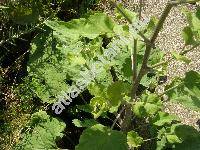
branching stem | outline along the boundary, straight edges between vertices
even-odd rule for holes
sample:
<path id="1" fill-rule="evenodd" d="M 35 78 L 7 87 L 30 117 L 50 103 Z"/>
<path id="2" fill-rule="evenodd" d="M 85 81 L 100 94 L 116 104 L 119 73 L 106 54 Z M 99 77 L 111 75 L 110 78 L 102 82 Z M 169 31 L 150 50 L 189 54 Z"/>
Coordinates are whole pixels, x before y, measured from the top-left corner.
<path id="1" fill-rule="evenodd" d="M 133 91 L 132 89 L 132 94 L 135 95 L 139 84 L 143 76 L 146 74 L 148 66 L 147 68 L 147 65 L 148 61 L 151 51 L 152 48 L 151 45 L 146 45 L 146 48 L 145 53 L 143 59 L 142 66 L 137 77 L 135 81 Z M 173 6 L 172 4 L 168 3 L 164 10 L 158 23 L 150 40 L 152 45 L 153 44 L 154 44 L 157 38 L 158 34 L 163 26 L 164 23 L 169 13 Z"/>

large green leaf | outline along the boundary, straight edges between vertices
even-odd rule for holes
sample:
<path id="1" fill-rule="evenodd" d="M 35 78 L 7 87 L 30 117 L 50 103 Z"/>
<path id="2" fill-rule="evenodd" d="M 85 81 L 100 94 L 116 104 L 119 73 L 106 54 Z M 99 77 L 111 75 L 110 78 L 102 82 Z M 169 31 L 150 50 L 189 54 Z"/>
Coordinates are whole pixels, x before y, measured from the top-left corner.
<path id="1" fill-rule="evenodd" d="M 187 71 L 185 78 L 181 79 L 177 79 L 173 81 L 170 85 L 166 86 L 165 91 L 166 89 L 166 94 L 169 98 L 170 100 L 174 102 L 178 102 L 182 104 L 186 107 L 188 107 L 195 110 L 200 111 L 200 74 L 197 72 L 193 71 L 189 71 L 188 73 Z"/>
<path id="2" fill-rule="evenodd" d="M 129 83 L 127 83 L 120 81 L 118 81 L 113 83 L 108 87 L 107 92 L 107 94 L 111 105 L 114 106 L 118 106 L 123 100 L 124 96 L 128 95 L 131 89 L 131 87 Z"/>
<path id="3" fill-rule="evenodd" d="M 175 144 L 175 149 L 178 150 L 199 150 L 200 148 L 200 133 L 193 127 L 185 125 L 177 125 L 176 127 L 175 125 L 174 131 L 176 135 L 182 142 L 183 143 L 179 143 Z"/>
<path id="4" fill-rule="evenodd" d="M 29 125 L 32 129 L 29 130 L 31 131 L 27 131 L 25 132 L 22 140 L 16 147 L 16 149 L 23 150 L 42 149 L 50 149 L 57 148 L 56 143 L 56 139 L 63 136 L 63 134 L 61 133 L 64 129 L 65 128 L 65 124 L 62 122 L 58 120 L 47 115 L 47 113 L 43 111 L 40 111 L 32 115 Z"/>
<path id="5" fill-rule="evenodd" d="M 90 128 L 86 129 L 83 133 L 80 138 L 79 144 L 77 145 L 75 149 L 78 150 L 91 150 L 89 149 L 96 150 L 127 150 L 128 148 L 128 146 L 126 140 L 126 135 L 119 131 L 112 130 L 100 124 L 96 124 L 98 125 L 95 125 Z"/>
<path id="6" fill-rule="evenodd" d="M 91 66 L 87 63 L 93 64 L 95 63 L 93 59 L 99 55 L 102 44 L 102 38 L 97 36 L 108 34 L 111 35 L 113 32 L 114 23 L 109 17 L 104 14 L 100 13 L 95 13 L 94 15 L 90 15 L 86 18 L 76 19 L 69 22 L 51 21 L 46 21 L 46 25 L 50 27 L 45 28 L 46 32 L 39 35 L 32 41 L 32 45 L 28 67 L 29 76 L 33 77 L 32 78 L 32 89 L 43 102 L 54 103 L 60 95 L 61 97 L 64 90 L 65 93 L 69 88 L 65 81 L 72 80 L 76 81 L 81 78 L 86 78 L 82 76 L 81 71 L 88 70 L 85 66 Z M 112 77 L 108 75 L 108 71 L 102 68 L 102 73 L 97 75 L 97 79 L 102 81 Z"/>
<path id="7" fill-rule="evenodd" d="M 68 22 L 58 21 L 45 21 L 46 25 L 53 29 L 56 35 L 61 36 L 66 38 L 70 38 L 74 40 L 79 38 L 80 36 L 85 37 L 92 39 L 93 39 L 99 36 L 99 35 L 108 34 L 113 34 L 113 31 L 114 23 L 109 17 L 102 13 L 96 13 L 93 15 L 91 15 L 87 18 L 74 19 L 74 20 Z"/>
<path id="8" fill-rule="evenodd" d="M 31 88 L 43 102 L 46 102 L 51 103 L 56 102 L 55 97 L 60 94 L 61 91 L 67 91 L 68 87 L 65 81 L 67 74 L 74 75 L 75 71 L 69 67 L 70 62 L 66 62 L 68 51 L 69 53 L 69 49 L 66 49 L 66 51 L 61 51 L 58 49 L 52 46 L 52 42 L 53 42 L 49 32 L 45 33 L 47 34 L 42 34 L 37 36 L 32 42 L 32 46 L 30 54 L 30 57 L 28 65 L 28 70 L 29 74 L 32 78 L 31 84 L 32 84 Z M 78 68 L 78 66 L 75 67 Z"/>

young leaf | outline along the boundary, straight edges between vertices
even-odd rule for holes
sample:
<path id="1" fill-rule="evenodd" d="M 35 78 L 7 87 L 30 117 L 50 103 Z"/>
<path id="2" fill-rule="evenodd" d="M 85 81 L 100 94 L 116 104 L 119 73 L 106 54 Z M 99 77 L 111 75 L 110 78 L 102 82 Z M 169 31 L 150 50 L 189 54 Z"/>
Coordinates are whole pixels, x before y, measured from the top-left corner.
<path id="1" fill-rule="evenodd" d="M 166 137 L 168 142 L 171 144 L 177 143 L 181 143 L 182 141 L 175 135 L 167 135 Z"/>
<path id="2" fill-rule="evenodd" d="M 164 149 L 166 144 L 167 144 L 167 140 L 165 136 L 164 136 L 159 140 L 157 141 L 157 145 L 156 150 L 163 150 Z"/>
<path id="3" fill-rule="evenodd" d="M 127 19 L 128 17 L 128 20 L 133 21 L 135 21 L 137 17 L 137 14 L 134 12 L 124 8 L 122 4 L 118 4 L 118 6 L 121 10 L 123 13 L 124 14 L 125 14 L 127 18 L 124 19 Z M 116 15 L 118 19 L 122 19 L 120 18 L 125 17 L 120 13 L 122 12 L 120 12 L 116 9 L 115 8 Z"/>
<path id="4" fill-rule="evenodd" d="M 137 147 L 141 146 L 141 145 L 143 142 L 143 138 L 138 135 L 139 134 L 134 131 L 130 131 L 129 133 L 128 131 L 127 138 L 127 142 L 130 148 L 131 147 L 133 148 Z"/>
<path id="5" fill-rule="evenodd" d="M 142 102 L 136 102 L 134 106 L 133 107 L 134 114 L 139 117 L 145 117 L 150 116 L 155 114 L 162 109 L 163 106 L 160 98 L 155 94 L 149 94 L 151 95 L 146 96 L 148 95 L 143 95 Z"/>
<path id="6" fill-rule="evenodd" d="M 139 117 L 143 117 L 147 116 L 146 109 L 144 107 L 145 103 L 143 102 L 136 102 L 133 107 L 133 111 L 135 115 Z"/>
<path id="7" fill-rule="evenodd" d="M 99 117 L 100 115 L 108 110 L 109 106 L 109 105 L 106 99 L 102 97 L 95 97 L 93 98 L 92 98 L 90 102 L 90 106 L 91 106 L 93 110 L 92 109 L 92 114 L 93 114 L 95 119 Z"/>
<path id="8" fill-rule="evenodd" d="M 182 32 L 182 35 L 185 42 L 185 45 L 191 45 L 195 43 L 194 37 L 192 29 L 188 26 L 184 28 Z"/>

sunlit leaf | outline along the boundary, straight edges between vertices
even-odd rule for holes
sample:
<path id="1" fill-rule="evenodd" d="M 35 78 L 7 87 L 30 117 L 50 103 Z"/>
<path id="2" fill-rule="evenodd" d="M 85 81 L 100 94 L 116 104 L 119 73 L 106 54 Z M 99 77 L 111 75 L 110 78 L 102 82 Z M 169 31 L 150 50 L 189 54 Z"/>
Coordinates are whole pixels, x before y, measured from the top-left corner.
<path id="1" fill-rule="evenodd" d="M 127 138 L 127 142 L 130 148 L 131 146 L 132 148 L 141 146 L 141 145 L 143 142 L 143 138 L 138 135 L 139 134 L 134 131 L 130 131 L 129 133 L 128 131 Z"/>

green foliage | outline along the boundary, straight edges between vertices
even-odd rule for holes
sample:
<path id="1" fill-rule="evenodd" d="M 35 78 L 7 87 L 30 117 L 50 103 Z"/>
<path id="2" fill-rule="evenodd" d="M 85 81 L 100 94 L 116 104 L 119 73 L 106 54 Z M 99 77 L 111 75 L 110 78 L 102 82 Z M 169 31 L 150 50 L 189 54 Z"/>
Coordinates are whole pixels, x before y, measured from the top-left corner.
<path id="1" fill-rule="evenodd" d="M 187 64 L 188 64 L 192 61 L 190 59 L 185 56 L 180 55 L 175 52 L 172 52 L 172 54 L 176 60 L 181 61 Z"/>
<path id="2" fill-rule="evenodd" d="M 112 130 L 100 124 L 98 124 L 89 128 L 84 131 L 80 138 L 79 144 L 76 146 L 76 150 L 88 150 L 88 148 L 92 148 L 94 150 L 106 150 L 110 149 L 121 150 L 127 150 L 128 148 L 128 146 L 126 142 L 126 135 L 119 131 Z M 95 138 L 95 143 L 94 141 Z"/>
<path id="3" fill-rule="evenodd" d="M 167 113 L 163 112 L 159 112 L 152 120 L 153 124 L 157 126 L 162 126 L 166 124 L 170 124 L 174 121 L 179 121 L 178 117 L 174 115 L 170 115 Z"/>
<path id="4" fill-rule="evenodd" d="M 199 9 L 200 10 L 198 7 L 197 10 L 195 13 L 189 12 L 191 11 L 186 11 L 185 13 L 187 17 L 189 25 L 190 26 L 185 27 L 182 33 L 183 35 L 183 39 L 185 40 L 185 44 L 188 45 L 194 45 L 195 43 L 199 43 L 200 35 L 200 26 L 199 28 L 200 20 L 200 15 L 199 11 L 200 13 Z"/>
<path id="5" fill-rule="evenodd" d="M 118 4 L 118 6 L 127 17 L 126 20 L 127 18 L 131 21 L 132 21 L 136 19 L 137 15 L 136 13 L 124 8 L 122 4 Z M 116 15 L 118 19 L 120 19 L 124 17 L 121 13 L 122 12 L 120 12 L 116 9 L 115 8 Z"/>
<path id="6" fill-rule="evenodd" d="M 54 30 L 54 35 L 58 35 L 60 39 L 61 37 L 65 38 L 70 38 L 74 40 L 80 39 L 79 38 L 80 36 L 90 38 L 88 39 L 93 39 L 99 36 L 100 35 L 108 34 L 108 35 L 113 33 L 114 22 L 107 16 L 105 14 L 101 13 L 96 13 L 93 15 L 91 15 L 87 18 L 85 18 L 75 19 L 66 23 L 67 22 L 57 21 L 46 21 L 46 23 L 45 24 Z"/>
<path id="7" fill-rule="evenodd" d="M 77 119 L 75 119 L 74 118 L 73 123 L 76 127 L 91 127 L 97 124 L 98 124 L 98 122 L 92 119 L 88 119 L 81 121 Z"/>
<path id="8" fill-rule="evenodd" d="M 185 125 L 179 125 L 175 126 L 175 127 L 174 131 L 177 136 L 177 137 L 183 142 L 179 144 L 175 144 L 175 149 L 180 150 L 186 150 L 190 149 L 197 150 L 200 148 L 200 144 L 199 137 L 200 139 L 200 134 L 197 130 L 192 127 Z"/>
<path id="9" fill-rule="evenodd" d="M 133 111 L 136 116 L 141 117 L 146 117 L 148 116 L 155 115 L 158 111 L 162 110 L 163 105 L 160 98 L 155 94 L 152 94 L 148 95 L 144 95 L 141 101 L 140 102 L 136 102 L 134 106 L 133 107 Z"/>
<path id="10" fill-rule="evenodd" d="M 132 148 L 141 146 L 141 145 L 143 142 L 143 138 L 138 135 L 139 134 L 133 131 L 129 131 L 131 132 L 128 132 L 127 137 L 127 142 L 130 148 L 131 146 Z"/>
<path id="11" fill-rule="evenodd" d="M 166 94 L 169 98 L 170 100 L 174 102 L 178 102 L 182 104 L 186 107 L 188 107 L 197 111 L 200 111 L 200 74 L 197 72 L 193 71 L 189 71 L 188 73 L 187 71 L 185 78 L 178 78 L 172 81 L 172 82 L 170 85 L 166 86 Z"/>
<path id="12" fill-rule="evenodd" d="M 77 81 L 88 79 L 94 77 L 86 87 L 93 97 L 87 100 L 87 104 L 80 106 L 71 106 L 76 110 L 69 113 L 74 114 L 79 113 L 77 108 L 90 114 L 95 119 L 88 119 L 84 118 L 78 119 L 73 119 L 72 123 L 77 127 L 84 129 L 75 150 L 86 150 L 90 149 L 97 150 L 107 150 L 111 149 L 122 150 L 126 150 L 130 148 L 143 148 L 147 141 L 151 141 L 155 149 L 159 150 L 171 148 L 180 149 L 188 149 L 188 143 L 192 143 L 192 149 L 199 149 L 199 143 L 198 139 L 200 135 L 194 128 L 180 124 L 180 120 L 177 116 L 169 114 L 163 111 L 163 95 L 167 95 L 172 102 L 178 102 L 188 107 L 200 111 L 200 74 L 194 71 L 190 71 L 186 73 L 184 78 L 178 78 L 172 81 L 169 85 L 165 86 L 165 92 L 160 95 L 156 92 L 149 90 L 157 87 L 160 75 L 166 75 L 166 65 L 157 65 L 164 60 L 165 53 L 158 48 L 153 49 L 150 54 L 146 68 L 141 68 L 145 53 L 148 46 L 141 37 L 135 37 L 130 33 L 131 29 L 128 25 L 119 25 L 109 17 L 103 13 L 93 13 L 85 15 L 85 18 L 74 19 L 67 22 L 61 21 L 57 18 L 45 21 L 44 31 L 37 35 L 32 41 L 28 64 L 28 75 L 30 80 L 26 81 L 28 89 L 45 103 L 50 104 L 58 101 L 59 96 L 70 89 L 70 85 L 75 85 Z M 25 132 L 21 141 L 16 147 L 16 149 L 46 149 L 57 148 L 55 140 L 63 136 L 62 132 L 65 128 L 65 124 L 57 119 L 53 118 L 43 111 L 40 111 L 32 115 L 28 131 Z M 199 39 L 199 9 L 196 14 L 186 13 L 189 20 L 189 26 L 184 28 L 182 33 L 185 41 L 185 45 L 193 45 L 197 43 Z M 136 97 L 133 102 L 131 96 L 134 82 L 132 78 L 133 73 L 132 66 L 131 52 L 134 46 L 137 46 L 137 63 L 138 69 L 144 69 L 142 75 L 139 85 L 146 87 L 141 90 L 137 86 Z M 122 126 L 126 116 L 129 112 L 123 109 L 125 104 L 129 104 L 135 117 L 131 116 L 131 127 L 138 126 L 141 121 L 141 127 L 136 128 L 125 133 L 115 130 L 115 125 Z M 124 17 L 130 21 L 136 21 L 137 14 L 126 9 L 120 5 L 118 6 L 124 13 L 116 15 L 118 19 Z M 146 26 L 147 30 L 143 30 L 144 35 L 149 37 L 158 22 L 154 17 Z M 19 11 L 19 15 L 25 18 L 27 17 L 34 21 L 34 12 L 25 8 Z M 190 64 L 190 60 L 185 56 L 172 52 L 174 59 Z M 105 52 L 111 51 L 114 49 L 117 54 L 112 59 L 105 56 Z M 111 120 L 113 124 L 105 126 L 99 123 L 102 118 Z M 111 119 L 108 114 L 110 113 L 118 119 L 115 120 Z M 134 37 L 138 44 L 133 45 Z M 124 42 L 120 37 L 126 38 Z M 89 74 L 83 74 L 84 70 Z M 146 133 L 150 133 L 147 138 Z M 72 1 L 65 1 L 67 3 Z M 16 18 L 19 22 L 21 20 Z"/>
<path id="13" fill-rule="evenodd" d="M 32 45 L 28 68 L 29 74 L 32 78 L 31 86 L 32 90 L 36 93 L 38 97 L 42 99 L 42 101 L 51 103 L 56 101 L 55 100 L 55 96 L 60 92 L 63 90 L 67 91 L 67 85 L 64 81 L 66 78 L 66 74 L 67 70 L 66 69 L 64 70 L 68 64 L 63 60 L 66 59 L 66 55 L 63 55 L 68 52 L 66 52 L 61 55 L 63 53 L 58 49 L 56 49 L 51 45 L 52 39 L 50 36 L 50 31 L 49 34 L 44 34 L 40 35 L 39 35 L 33 40 Z M 43 39 L 42 41 L 39 39 Z"/>
<path id="14" fill-rule="evenodd" d="M 32 46 L 28 69 L 30 77 L 32 75 L 32 88 L 36 93 L 39 98 L 44 102 L 52 103 L 56 101 L 56 96 L 60 95 L 62 91 L 68 91 L 68 86 L 65 81 L 67 80 L 80 78 L 80 71 L 85 67 L 86 63 L 87 53 L 85 53 L 85 49 L 91 49 L 91 53 L 99 50 L 99 45 L 101 41 L 95 39 L 98 36 L 106 34 L 111 34 L 113 27 L 113 21 L 103 14 L 97 13 L 86 18 L 76 19 L 69 22 L 51 21 L 46 21 L 46 25 L 52 29 L 46 28 L 47 32 L 43 34 L 37 36 L 32 42 Z M 81 41 L 81 38 L 85 38 L 94 39 L 91 43 L 86 43 Z M 98 44 L 98 45 L 94 47 L 94 44 Z M 89 46 L 93 43 L 92 47 Z M 82 53 L 82 55 L 79 54 Z"/>
<path id="15" fill-rule="evenodd" d="M 195 42 L 193 33 L 191 28 L 190 27 L 186 27 L 183 29 L 183 33 L 181 34 L 183 34 L 183 38 L 185 42 L 185 45 L 191 45 Z"/>
<path id="16" fill-rule="evenodd" d="M 90 102 L 90 106 L 92 107 L 92 114 L 93 114 L 95 119 L 99 117 L 102 113 L 108 110 L 108 104 L 107 100 L 102 97 L 96 97 L 92 98 Z"/>
<path id="17" fill-rule="evenodd" d="M 64 130 L 65 126 L 66 125 L 62 122 L 54 118 L 53 118 L 46 114 L 46 112 L 42 111 L 40 111 L 32 115 L 29 125 L 31 129 L 28 130 L 31 130 L 25 133 L 24 133 L 22 141 L 17 145 L 15 149 L 25 149 L 23 150 L 32 149 L 48 149 L 57 148 L 56 144 L 55 142 L 58 137 L 62 137 L 63 135 L 61 132 Z"/>
<path id="18" fill-rule="evenodd" d="M 131 86 L 127 83 L 119 81 L 117 82 L 116 82 L 110 85 L 107 90 L 107 94 L 109 99 L 110 104 L 113 106 L 118 106 L 123 100 L 124 96 L 125 96 L 129 95 L 130 89 L 131 91 Z"/>

